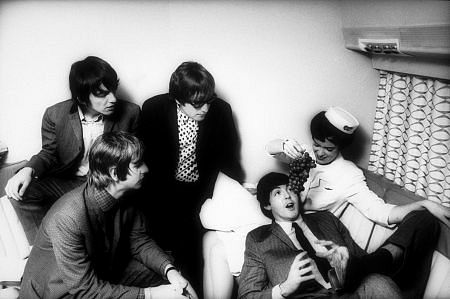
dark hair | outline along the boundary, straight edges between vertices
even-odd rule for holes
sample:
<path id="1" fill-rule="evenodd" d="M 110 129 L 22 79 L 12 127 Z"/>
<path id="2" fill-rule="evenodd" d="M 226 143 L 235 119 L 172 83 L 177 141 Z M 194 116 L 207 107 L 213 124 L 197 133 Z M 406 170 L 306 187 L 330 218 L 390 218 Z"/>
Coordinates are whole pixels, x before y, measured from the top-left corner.
<path id="1" fill-rule="evenodd" d="M 79 61 L 72 64 L 69 76 L 69 83 L 73 101 L 78 105 L 85 108 L 89 103 L 89 96 L 91 93 L 95 94 L 101 92 L 100 86 L 103 84 L 109 91 L 114 92 L 117 90 L 119 80 L 118 80 L 116 71 L 105 61 L 100 58 L 93 56 L 89 56 L 83 60 Z"/>
<path id="2" fill-rule="evenodd" d="M 341 131 L 337 128 L 331 124 L 325 115 L 325 111 L 321 111 L 312 118 L 311 122 L 310 127 L 312 138 L 317 139 L 323 142 L 327 140 L 331 142 L 337 146 L 339 150 L 340 150 L 351 144 L 354 138 L 354 134 L 348 134 Z"/>
<path id="3" fill-rule="evenodd" d="M 143 154 L 144 148 L 142 143 L 134 136 L 125 132 L 109 132 L 101 135 L 95 140 L 89 152 L 89 165 L 88 182 L 99 189 L 105 188 L 113 182 L 110 172 L 110 167 L 116 167 L 117 176 L 121 181 L 125 180 L 129 171 L 130 162 L 140 166 L 143 162 Z"/>
<path id="4" fill-rule="evenodd" d="M 196 62 L 189 62 L 184 62 L 172 73 L 169 85 L 169 95 L 173 100 L 177 100 L 182 104 L 191 102 L 198 103 L 210 101 L 214 96 L 215 82 L 213 76 L 200 64 Z"/>
<path id="5" fill-rule="evenodd" d="M 272 190 L 281 185 L 287 185 L 289 182 L 289 177 L 283 173 L 270 172 L 262 177 L 259 181 L 257 187 L 257 199 L 260 205 L 260 207 L 264 215 L 272 219 L 274 218 L 272 212 L 265 209 L 270 203 L 270 194 Z"/>

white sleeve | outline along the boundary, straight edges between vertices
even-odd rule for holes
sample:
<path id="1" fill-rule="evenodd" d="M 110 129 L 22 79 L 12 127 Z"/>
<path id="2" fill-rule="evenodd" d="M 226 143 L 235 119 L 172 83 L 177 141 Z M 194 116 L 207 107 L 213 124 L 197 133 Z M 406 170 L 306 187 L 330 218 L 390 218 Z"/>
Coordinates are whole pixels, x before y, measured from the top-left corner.
<path id="1" fill-rule="evenodd" d="M 383 226 L 388 227 L 392 227 L 396 225 L 392 225 L 388 224 L 388 219 L 392 209 L 396 205 L 385 203 L 383 199 L 379 198 L 375 193 L 368 188 L 364 175 L 363 176 L 362 172 L 356 176 L 352 180 L 353 184 L 346 188 L 344 196 L 347 200 L 350 203 L 357 209 L 365 216 L 369 219 Z"/>

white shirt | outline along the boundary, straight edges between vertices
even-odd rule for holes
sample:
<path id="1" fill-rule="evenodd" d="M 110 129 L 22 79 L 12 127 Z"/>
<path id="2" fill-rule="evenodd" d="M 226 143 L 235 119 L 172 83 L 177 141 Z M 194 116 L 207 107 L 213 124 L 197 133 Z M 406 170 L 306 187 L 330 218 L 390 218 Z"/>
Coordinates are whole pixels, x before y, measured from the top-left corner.
<path id="1" fill-rule="evenodd" d="M 88 174 L 89 168 L 88 154 L 91 147 L 93 143 L 97 137 L 103 134 L 104 130 L 104 122 L 103 115 L 99 114 L 95 119 L 91 120 L 87 120 L 85 116 L 79 106 L 78 108 L 79 115 L 81 122 L 82 128 L 82 132 L 84 148 L 83 156 L 80 162 L 80 164 L 76 173 L 77 176 L 84 176 Z"/>

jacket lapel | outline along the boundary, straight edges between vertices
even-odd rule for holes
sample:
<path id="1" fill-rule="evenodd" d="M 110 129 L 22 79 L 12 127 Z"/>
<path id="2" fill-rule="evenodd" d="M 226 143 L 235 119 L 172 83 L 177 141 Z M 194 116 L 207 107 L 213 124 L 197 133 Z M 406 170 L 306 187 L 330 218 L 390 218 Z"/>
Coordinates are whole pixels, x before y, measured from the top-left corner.
<path id="1" fill-rule="evenodd" d="M 82 133 L 81 121 L 79 115 L 78 110 L 76 109 L 72 109 L 70 114 L 69 115 L 69 122 L 75 136 L 80 143 L 83 144 Z"/>
<path id="2" fill-rule="evenodd" d="M 278 238 L 284 243 L 294 250 L 298 250 L 293 243 L 289 237 L 283 230 L 280 225 L 279 225 L 274 221 L 273 221 L 271 226 L 271 230 L 273 234 L 274 235 Z"/>
<path id="3" fill-rule="evenodd" d="M 171 135 L 170 137 L 173 143 L 174 147 L 173 146 L 175 154 L 176 152 L 176 157 L 178 157 L 179 148 L 178 131 L 178 124 L 177 107 L 177 103 L 174 101 L 170 100 L 170 102 L 168 108 L 168 125 L 169 131 Z"/>
<path id="4" fill-rule="evenodd" d="M 114 122 L 112 120 L 105 118 L 104 126 L 104 130 L 105 134 L 107 132 L 111 132 L 113 128 Z"/>

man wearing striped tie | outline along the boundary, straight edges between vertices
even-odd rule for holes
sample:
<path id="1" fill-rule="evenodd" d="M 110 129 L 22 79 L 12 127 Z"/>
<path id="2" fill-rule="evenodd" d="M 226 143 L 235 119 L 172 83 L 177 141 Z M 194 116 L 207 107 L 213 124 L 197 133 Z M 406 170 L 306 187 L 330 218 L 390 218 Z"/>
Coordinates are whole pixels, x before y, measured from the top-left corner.
<path id="1" fill-rule="evenodd" d="M 257 189 L 257 198 L 264 214 L 273 220 L 272 224 L 262 226 L 250 232 L 247 237 L 244 264 L 239 280 L 239 298 L 380 298 L 401 298 L 400 291 L 397 285 L 387 276 L 390 266 L 387 262 L 384 268 L 380 267 L 379 258 L 376 252 L 372 254 L 367 254 L 354 242 L 345 226 L 334 216 L 329 212 L 319 212 L 312 214 L 304 214 L 297 195 L 288 187 L 289 178 L 285 175 L 278 173 L 269 173 L 260 179 Z"/>

